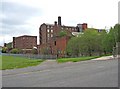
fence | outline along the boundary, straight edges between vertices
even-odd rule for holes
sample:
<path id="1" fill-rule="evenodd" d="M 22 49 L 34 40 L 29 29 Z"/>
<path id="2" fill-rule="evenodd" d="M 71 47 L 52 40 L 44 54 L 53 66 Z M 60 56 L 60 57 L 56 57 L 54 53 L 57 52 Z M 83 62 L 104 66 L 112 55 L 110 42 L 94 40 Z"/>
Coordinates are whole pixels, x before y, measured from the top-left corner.
<path id="1" fill-rule="evenodd" d="M 6 53 L 2 53 L 2 55 L 14 56 L 23 57 L 35 59 L 49 59 L 53 60 L 57 59 L 57 55 L 43 55 L 35 54 L 37 55 L 33 54 L 12 54 Z"/>

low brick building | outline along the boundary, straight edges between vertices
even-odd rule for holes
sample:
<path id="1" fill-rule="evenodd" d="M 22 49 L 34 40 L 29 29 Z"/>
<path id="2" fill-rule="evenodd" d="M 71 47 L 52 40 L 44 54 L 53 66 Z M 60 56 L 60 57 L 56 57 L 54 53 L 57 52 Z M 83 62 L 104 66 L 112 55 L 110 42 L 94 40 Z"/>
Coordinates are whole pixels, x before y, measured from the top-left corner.
<path id="1" fill-rule="evenodd" d="M 52 42 L 54 42 L 54 43 L 52 47 L 52 52 L 53 54 L 57 54 L 58 57 L 64 57 L 66 54 L 66 50 L 67 44 L 69 40 L 71 37 L 69 36 L 58 37 L 60 36 L 56 37 L 56 40 Z"/>
<path id="2" fill-rule="evenodd" d="M 36 36 L 22 35 L 24 36 L 14 37 L 13 38 L 13 48 L 21 49 L 22 51 L 27 53 L 32 52 L 30 51 L 34 48 L 32 47 L 37 47 L 37 36 Z"/>

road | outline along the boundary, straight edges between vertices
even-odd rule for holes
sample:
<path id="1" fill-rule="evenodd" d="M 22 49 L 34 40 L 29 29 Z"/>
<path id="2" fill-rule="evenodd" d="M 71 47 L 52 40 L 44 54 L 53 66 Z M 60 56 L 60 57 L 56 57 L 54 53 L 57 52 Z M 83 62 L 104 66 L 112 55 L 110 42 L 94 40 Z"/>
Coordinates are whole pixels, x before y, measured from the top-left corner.
<path id="1" fill-rule="evenodd" d="M 44 67 L 47 66 L 49 66 L 42 70 L 38 69 L 30 72 L 31 71 L 18 73 L 8 74 L 3 72 L 2 79 L 2 83 L 3 87 L 117 87 L 118 85 L 118 61 L 117 59 L 115 60 L 103 60 L 99 61 L 95 60 L 86 61 L 73 63 L 68 63 L 58 64 L 54 63 L 48 64 L 47 63 L 40 65 Z"/>

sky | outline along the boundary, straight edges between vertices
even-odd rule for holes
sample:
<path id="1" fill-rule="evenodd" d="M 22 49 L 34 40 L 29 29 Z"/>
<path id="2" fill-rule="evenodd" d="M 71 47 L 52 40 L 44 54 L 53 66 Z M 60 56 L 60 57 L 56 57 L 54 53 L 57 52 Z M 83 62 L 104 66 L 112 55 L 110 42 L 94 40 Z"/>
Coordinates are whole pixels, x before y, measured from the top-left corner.
<path id="1" fill-rule="evenodd" d="M 37 36 L 38 45 L 39 43 L 39 28 L 42 23 L 47 23 L 54 24 L 54 21 L 57 21 L 57 17 L 60 16 L 61 16 L 62 21 L 62 25 L 72 26 L 76 26 L 79 23 L 87 23 L 89 28 L 94 27 L 92 28 L 104 29 L 108 29 L 118 23 L 118 4 L 119 0 L 1 0 L 0 3 L 0 21 L 0 44 L 2 47 L 4 42 L 5 43 L 12 42 L 13 37 L 15 37 L 23 35 L 30 35 Z"/>

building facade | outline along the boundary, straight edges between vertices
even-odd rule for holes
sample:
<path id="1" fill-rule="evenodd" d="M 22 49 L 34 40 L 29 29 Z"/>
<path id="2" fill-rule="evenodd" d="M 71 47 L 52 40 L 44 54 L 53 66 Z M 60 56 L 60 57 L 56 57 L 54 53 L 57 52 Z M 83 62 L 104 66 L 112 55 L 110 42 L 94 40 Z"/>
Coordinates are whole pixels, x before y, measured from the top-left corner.
<path id="1" fill-rule="evenodd" d="M 22 50 L 28 52 L 26 51 L 30 51 L 35 47 L 37 47 L 37 36 L 35 36 L 23 35 L 24 36 L 14 37 L 13 38 L 13 48 L 21 49 Z"/>

